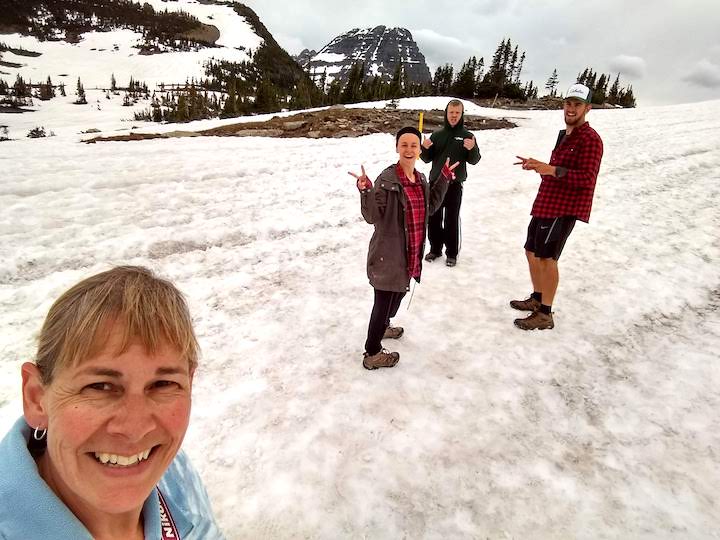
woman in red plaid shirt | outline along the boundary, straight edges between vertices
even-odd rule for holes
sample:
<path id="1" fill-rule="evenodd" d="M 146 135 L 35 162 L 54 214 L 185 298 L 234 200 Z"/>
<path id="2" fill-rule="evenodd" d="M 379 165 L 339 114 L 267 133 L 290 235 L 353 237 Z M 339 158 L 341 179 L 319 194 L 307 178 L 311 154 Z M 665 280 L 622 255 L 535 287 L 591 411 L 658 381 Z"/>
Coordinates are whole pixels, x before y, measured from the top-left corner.
<path id="1" fill-rule="evenodd" d="M 603 153 L 602 139 L 584 118 L 591 107 L 591 90 L 582 84 L 574 84 L 567 91 L 564 102 L 564 117 L 566 129 L 560 131 L 549 165 L 532 158 L 517 157 L 520 161 L 515 163 L 524 169 L 534 171 L 541 175 L 542 180 L 531 212 L 532 218 L 529 226 L 525 248 L 534 291 L 526 300 L 512 300 L 509 304 L 515 309 L 532 312 L 529 316 L 514 320 L 515 325 L 523 330 L 552 329 L 554 324 L 551 308 L 559 281 L 558 259 L 577 219 L 588 223 L 590 215 L 595 186 Z"/>
<path id="2" fill-rule="evenodd" d="M 399 361 L 399 353 L 386 351 L 380 345 L 383 338 L 399 338 L 404 332 L 403 328 L 390 326 L 390 319 L 396 315 L 401 301 L 409 288 L 410 278 L 420 282 L 422 262 L 428 219 L 441 205 L 459 162 L 450 166 L 448 158 L 442 172 L 444 180 L 436 182 L 431 189 L 424 175 L 414 168 L 420 153 L 421 133 L 416 128 L 404 127 L 396 135 L 396 150 L 399 156 L 398 163 L 388 167 L 377 177 L 374 187 L 361 165 L 361 174 L 348 173 L 356 179 L 361 198 L 361 212 L 367 222 L 374 225 L 375 230 L 370 242 L 367 263 L 367 275 L 374 290 L 374 303 L 369 324 L 363 363 L 365 369 L 376 369 L 380 367 L 392 367 Z"/>

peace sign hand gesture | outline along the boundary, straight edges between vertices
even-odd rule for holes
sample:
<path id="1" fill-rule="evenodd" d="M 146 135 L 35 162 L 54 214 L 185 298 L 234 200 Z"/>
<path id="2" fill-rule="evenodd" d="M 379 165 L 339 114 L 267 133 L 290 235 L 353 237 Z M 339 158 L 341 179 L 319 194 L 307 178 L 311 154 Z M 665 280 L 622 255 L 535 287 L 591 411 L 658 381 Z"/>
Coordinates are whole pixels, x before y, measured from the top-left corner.
<path id="1" fill-rule="evenodd" d="M 370 180 L 367 175 L 363 165 L 361 165 L 361 174 L 359 175 L 352 172 L 348 172 L 348 174 L 356 179 L 358 189 L 361 191 L 372 188 L 372 184 Z"/>
<path id="2" fill-rule="evenodd" d="M 448 157 L 441 171 L 441 175 L 448 181 L 455 180 L 455 176 L 454 169 L 460 164 L 459 160 L 452 165 L 450 165 L 450 161 Z"/>

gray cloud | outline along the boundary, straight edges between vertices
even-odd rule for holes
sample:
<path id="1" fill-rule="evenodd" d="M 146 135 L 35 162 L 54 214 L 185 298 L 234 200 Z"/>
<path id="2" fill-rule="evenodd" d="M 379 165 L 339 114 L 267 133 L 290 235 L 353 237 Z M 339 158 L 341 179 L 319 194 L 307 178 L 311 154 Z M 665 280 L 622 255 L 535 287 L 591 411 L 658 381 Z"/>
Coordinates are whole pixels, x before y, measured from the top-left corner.
<path id="1" fill-rule="evenodd" d="M 448 62 L 452 63 L 457 58 L 462 58 L 467 55 L 467 45 L 457 37 L 444 35 L 429 29 L 421 29 L 417 30 L 410 30 L 421 51 L 424 55 L 431 70 Z"/>
<path id="2" fill-rule="evenodd" d="M 599 73 L 621 74 L 620 85 L 632 84 L 639 106 L 717 99 L 717 70 L 720 65 L 720 42 L 717 30 L 720 26 L 720 0 L 629 2 L 622 0 L 604 0 L 600 2 L 578 2 L 574 0 L 465 0 L 461 2 L 446 0 L 415 0 L 404 3 L 377 0 L 340 4 L 335 0 L 243 0 L 254 9 L 281 46 L 295 54 L 305 47 L 319 49 L 335 37 L 355 27 L 366 28 L 379 25 L 404 27 L 411 30 L 432 72 L 440 65 L 451 62 L 457 70 L 470 56 L 483 57 L 487 64 L 501 40 L 508 38 L 527 54 L 521 77 L 522 82 L 532 81 L 542 89 L 553 69 L 557 69 L 563 89 L 575 81 L 576 75 L 589 66 Z"/>
<path id="3" fill-rule="evenodd" d="M 682 79 L 695 85 L 708 89 L 720 88 L 720 65 L 711 62 L 705 59 L 698 61 L 695 65 Z"/>
<path id="4" fill-rule="evenodd" d="M 477 0 L 470 5 L 470 8 L 475 15 L 490 16 L 497 15 L 510 9 L 515 2 L 509 2 L 506 0 Z"/>
<path id="5" fill-rule="evenodd" d="M 621 73 L 626 77 L 635 78 L 641 78 L 645 75 L 646 67 L 646 63 L 644 59 L 640 57 L 627 55 L 619 55 L 613 58 L 612 58 L 609 64 L 611 71 Z"/>

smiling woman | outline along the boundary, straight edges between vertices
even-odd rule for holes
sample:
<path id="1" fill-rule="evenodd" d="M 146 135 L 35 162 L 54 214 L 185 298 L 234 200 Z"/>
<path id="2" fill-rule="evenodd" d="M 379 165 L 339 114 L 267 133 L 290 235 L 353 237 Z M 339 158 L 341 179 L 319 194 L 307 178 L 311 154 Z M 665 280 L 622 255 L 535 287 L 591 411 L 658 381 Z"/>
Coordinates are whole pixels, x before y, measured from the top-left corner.
<path id="1" fill-rule="evenodd" d="M 175 286 L 140 267 L 119 267 L 84 280 L 63 294 L 51 307 L 40 334 L 36 362 L 22 365 L 23 416 L 0 443 L 0 538 L 47 539 L 108 539 L 221 538 L 204 487 L 186 456 L 179 450 L 188 426 L 193 376 L 197 361 L 198 348 L 185 300 Z"/>
<path id="2" fill-rule="evenodd" d="M 453 180 L 457 162 L 451 165 L 448 157 L 441 172 L 443 180 L 430 187 L 424 175 L 414 168 L 421 151 L 422 133 L 413 127 L 403 127 L 396 133 L 396 151 L 398 155 L 398 162 L 386 168 L 377 178 L 374 187 L 361 164 L 361 174 L 348 173 L 356 179 L 361 201 L 361 213 L 366 222 L 374 225 L 375 229 L 369 245 L 367 260 L 367 274 L 374 291 L 374 303 L 372 308 L 363 358 L 363 367 L 369 370 L 394 367 L 399 360 L 399 353 L 382 349 L 382 339 L 399 339 L 404 333 L 404 328 L 391 326 L 390 321 L 396 314 L 412 279 L 420 281 L 422 262 L 428 218 L 441 204 L 448 189 L 449 182 Z"/>

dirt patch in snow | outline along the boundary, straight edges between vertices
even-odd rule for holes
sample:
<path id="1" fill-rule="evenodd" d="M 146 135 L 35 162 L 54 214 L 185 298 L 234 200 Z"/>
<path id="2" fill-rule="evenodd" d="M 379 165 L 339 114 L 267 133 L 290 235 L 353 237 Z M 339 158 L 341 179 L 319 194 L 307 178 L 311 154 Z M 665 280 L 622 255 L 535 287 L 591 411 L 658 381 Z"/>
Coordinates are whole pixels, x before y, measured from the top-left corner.
<path id="1" fill-rule="evenodd" d="M 134 134 L 105 137 L 97 137 L 83 142 L 138 140 L 158 138 L 168 138 L 181 136 L 260 136 L 290 138 L 330 138 L 357 137 L 377 133 L 395 133 L 404 126 L 417 126 L 420 110 L 376 109 L 334 107 L 325 110 L 300 113 L 285 117 L 274 117 L 270 120 L 259 122 L 248 122 L 226 125 L 196 132 L 180 132 L 149 134 Z M 464 121 L 466 128 L 473 131 L 489 129 L 512 129 L 516 124 L 504 118 L 490 118 L 466 114 Z M 424 111 L 423 132 L 438 130 L 443 125 L 444 111 L 440 110 Z"/>

